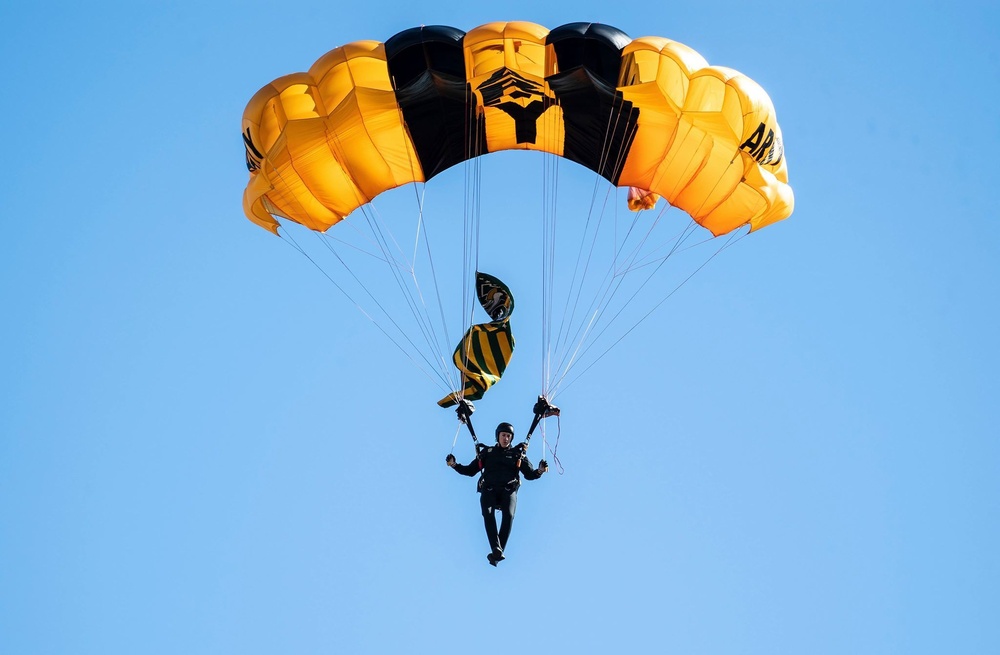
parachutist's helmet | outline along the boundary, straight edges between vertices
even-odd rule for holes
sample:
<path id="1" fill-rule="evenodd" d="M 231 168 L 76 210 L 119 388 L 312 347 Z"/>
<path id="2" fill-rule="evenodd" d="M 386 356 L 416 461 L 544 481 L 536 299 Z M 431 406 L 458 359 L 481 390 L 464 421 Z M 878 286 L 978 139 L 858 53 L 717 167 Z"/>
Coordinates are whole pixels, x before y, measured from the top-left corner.
<path id="1" fill-rule="evenodd" d="M 497 427 L 495 433 L 496 438 L 499 443 L 499 436 L 501 432 L 509 432 L 512 436 L 512 440 L 514 433 L 514 429 L 513 425 L 507 422 L 501 422 Z"/>

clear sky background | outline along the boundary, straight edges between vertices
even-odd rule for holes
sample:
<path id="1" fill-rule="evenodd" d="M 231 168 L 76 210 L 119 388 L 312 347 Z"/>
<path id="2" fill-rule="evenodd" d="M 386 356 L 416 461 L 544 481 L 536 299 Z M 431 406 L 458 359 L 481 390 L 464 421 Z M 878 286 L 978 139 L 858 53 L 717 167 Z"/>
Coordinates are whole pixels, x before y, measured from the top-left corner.
<path id="1" fill-rule="evenodd" d="M 507 649 L 559 652 L 798 653 L 988 653 L 1000 649 L 1000 431 L 996 426 L 1000 332 L 997 198 L 1000 143 L 1000 8 L 989 2 L 690 3 L 388 3 L 339 3 L 4 3 L 0 11 L 0 123 L 4 128 L 0 274 L 0 652 L 13 654 L 498 652 Z M 530 20 L 551 28 L 576 20 L 609 23 L 630 34 L 672 37 L 760 82 L 777 106 L 796 197 L 795 215 L 728 248 L 563 396 L 559 456 L 566 471 L 523 486 L 507 562 L 490 568 L 473 481 L 444 468 L 458 424 L 433 403 L 441 394 L 299 255 L 243 217 L 240 201 L 247 176 L 239 130 L 244 105 L 260 87 L 350 40 L 385 38 L 421 23 L 469 28 L 494 20 Z M 519 292 L 519 352 L 504 380 L 478 405 L 477 425 L 485 437 L 499 420 L 512 420 L 523 436 L 538 387 L 531 291 Z M 497 258 L 490 268 L 518 292 L 538 281 L 526 262 Z M 455 454 L 471 460 L 470 440 L 460 434 Z"/>

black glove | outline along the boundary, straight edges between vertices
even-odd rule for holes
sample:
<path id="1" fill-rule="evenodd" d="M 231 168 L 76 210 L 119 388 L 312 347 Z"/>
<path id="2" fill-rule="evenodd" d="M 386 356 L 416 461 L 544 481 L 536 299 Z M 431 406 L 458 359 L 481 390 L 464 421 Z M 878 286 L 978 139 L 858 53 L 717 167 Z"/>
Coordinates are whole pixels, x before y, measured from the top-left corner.
<path id="1" fill-rule="evenodd" d="M 543 473 L 547 471 L 548 467 L 546 460 L 542 459 L 544 460 L 540 460 L 538 468 L 539 472 Z"/>
<path id="2" fill-rule="evenodd" d="M 464 399 L 458 401 L 456 408 L 456 413 L 460 422 L 466 424 L 468 420 L 474 412 L 475 408 L 472 402 Z"/>
<path id="3" fill-rule="evenodd" d="M 446 462 L 449 466 L 453 466 L 456 461 L 456 459 L 453 454 L 449 454 L 446 458 Z"/>
<path id="4" fill-rule="evenodd" d="M 547 418 L 553 416 L 559 416 L 560 412 L 559 408 L 550 404 L 544 396 L 538 396 L 538 400 L 533 407 L 533 412 L 536 416 L 540 416 L 542 418 Z"/>

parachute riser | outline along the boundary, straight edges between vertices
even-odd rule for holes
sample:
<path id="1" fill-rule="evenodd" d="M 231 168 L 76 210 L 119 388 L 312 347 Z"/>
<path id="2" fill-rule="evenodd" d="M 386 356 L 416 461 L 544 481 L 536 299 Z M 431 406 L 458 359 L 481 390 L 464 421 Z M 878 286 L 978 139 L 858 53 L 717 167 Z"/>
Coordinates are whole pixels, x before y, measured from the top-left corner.
<path id="1" fill-rule="evenodd" d="M 533 433 L 542 419 L 552 416 L 559 416 L 560 412 L 559 408 L 550 404 L 544 396 L 539 396 L 537 402 L 533 408 L 534 416 L 524 442 L 524 447 L 521 451 L 517 463 L 517 467 L 520 468 L 521 462 L 528 447 Z"/>
<path id="2" fill-rule="evenodd" d="M 479 442 L 470 418 L 467 418 L 464 422 L 468 429 L 471 437 L 474 443 L 475 448 L 477 453 L 478 453 L 481 446 Z"/>
<path id="3" fill-rule="evenodd" d="M 474 444 L 475 451 L 477 455 L 483 446 L 478 440 L 474 427 L 471 421 L 471 415 L 475 410 L 474 405 L 469 401 L 463 399 L 458 402 L 456 409 L 456 413 L 459 421 L 467 427 Z"/>
<path id="4" fill-rule="evenodd" d="M 542 418 L 542 414 L 535 414 L 528 432 L 524 441 L 524 448 L 522 449 L 517 462 L 517 467 L 520 468 L 521 462 L 527 449 L 528 449 L 533 432 L 536 429 Z"/>

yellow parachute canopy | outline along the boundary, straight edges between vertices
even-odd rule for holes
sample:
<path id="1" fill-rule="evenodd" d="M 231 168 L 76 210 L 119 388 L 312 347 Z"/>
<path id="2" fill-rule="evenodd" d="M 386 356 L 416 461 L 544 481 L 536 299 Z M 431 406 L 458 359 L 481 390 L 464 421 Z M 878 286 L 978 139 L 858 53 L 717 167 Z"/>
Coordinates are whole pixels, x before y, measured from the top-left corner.
<path id="1" fill-rule="evenodd" d="M 693 49 L 662 37 L 631 38 L 611 26 L 578 22 L 550 30 L 530 22 L 495 22 L 468 31 L 442 26 L 413 27 L 384 42 L 357 41 L 328 52 L 306 72 L 281 77 L 259 91 L 245 107 L 242 129 L 250 178 L 242 199 L 250 220 L 276 233 L 280 216 L 322 232 L 384 191 L 411 182 L 421 182 L 464 160 L 498 150 L 519 149 L 549 152 L 585 165 L 618 186 L 638 188 L 664 198 L 717 236 L 749 224 L 751 231 L 788 217 L 794 209 L 781 133 L 772 102 L 760 86 L 732 69 L 711 66 Z"/>

